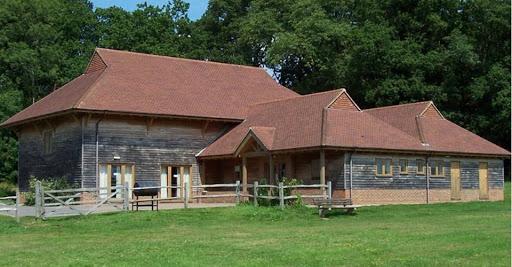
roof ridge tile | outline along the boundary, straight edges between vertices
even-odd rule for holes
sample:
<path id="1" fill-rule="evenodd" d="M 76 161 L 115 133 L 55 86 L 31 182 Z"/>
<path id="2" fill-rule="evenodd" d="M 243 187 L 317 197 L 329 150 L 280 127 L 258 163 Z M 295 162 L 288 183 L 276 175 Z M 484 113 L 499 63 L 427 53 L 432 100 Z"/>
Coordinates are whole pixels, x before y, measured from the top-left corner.
<path id="1" fill-rule="evenodd" d="M 119 53 L 129 54 L 141 56 L 154 57 L 166 59 L 170 59 L 174 60 L 199 63 L 215 64 L 227 66 L 247 68 L 256 70 L 265 71 L 262 67 L 258 66 L 254 66 L 237 64 L 222 62 L 206 60 L 196 59 L 184 58 L 172 56 L 162 55 L 148 54 L 140 52 L 137 52 L 125 50 L 118 50 L 114 49 L 97 47 L 95 51 L 100 51 L 102 50 L 110 52 Z"/>

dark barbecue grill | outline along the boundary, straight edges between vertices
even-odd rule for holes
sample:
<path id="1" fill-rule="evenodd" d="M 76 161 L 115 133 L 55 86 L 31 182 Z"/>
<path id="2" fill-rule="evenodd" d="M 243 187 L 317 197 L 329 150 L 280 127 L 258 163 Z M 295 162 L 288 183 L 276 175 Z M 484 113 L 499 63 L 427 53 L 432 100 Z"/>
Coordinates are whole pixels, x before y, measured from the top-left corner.
<path id="1" fill-rule="evenodd" d="M 154 210 L 154 206 L 158 212 L 158 206 L 159 202 L 158 200 L 158 196 L 160 189 L 158 188 L 146 188 L 144 189 L 133 189 L 132 192 L 135 199 L 134 203 L 132 205 L 132 209 L 133 211 L 135 205 L 137 212 L 139 207 L 147 207 L 151 206 L 151 210 Z M 139 181 L 134 184 L 134 188 L 145 187 L 154 187 L 155 185 L 151 183 L 147 182 Z M 139 197 L 152 197 L 149 199 L 150 198 L 144 199 L 144 198 L 139 200 Z"/>

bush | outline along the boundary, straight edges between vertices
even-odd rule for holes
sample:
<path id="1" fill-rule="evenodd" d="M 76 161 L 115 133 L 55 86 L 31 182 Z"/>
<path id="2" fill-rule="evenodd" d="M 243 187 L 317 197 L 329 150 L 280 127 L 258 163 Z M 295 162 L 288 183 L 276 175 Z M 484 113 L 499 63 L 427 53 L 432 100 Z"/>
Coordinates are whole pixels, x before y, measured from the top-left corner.
<path id="1" fill-rule="evenodd" d="M 69 183 L 65 177 L 53 178 L 39 178 L 31 177 L 29 183 L 29 190 L 25 195 L 25 205 L 35 205 L 35 189 L 37 180 L 41 181 L 41 185 L 44 191 L 45 190 L 60 190 L 73 188 L 73 186 Z"/>
<path id="2" fill-rule="evenodd" d="M 0 197 L 14 196 L 16 193 L 16 185 L 12 184 L 14 183 L 6 182 L 0 182 Z"/>
<path id="3" fill-rule="evenodd" d="M 264 195 L 268 195 L 270 189 L 272 196 L 279 196 L 279 188 L 264 188 L 258 187 L 258 195 L 260 196 Z M 268 199 L 258 198 L 258 204 L 262 206 L 270 206 L 279 205 L 279 199 L 271 199 L 273 200 Z M 298 185 L 303 183 L 299 180 L 294 178 L 288 178 L 284 177 L 276 183 L 282 182 L 284 186 Z M 303 202 L 300 194 L 297 194 L 297 199 L 291 199 L 285 200 L 285 204 L 292 206 L 302 206 Z M 291 196 L 293 189 L 291 188 L 284 188 L 283 191 L 284 196 Z M 267 185 L 266 180 L 261 180 L 258 185 Z"/>

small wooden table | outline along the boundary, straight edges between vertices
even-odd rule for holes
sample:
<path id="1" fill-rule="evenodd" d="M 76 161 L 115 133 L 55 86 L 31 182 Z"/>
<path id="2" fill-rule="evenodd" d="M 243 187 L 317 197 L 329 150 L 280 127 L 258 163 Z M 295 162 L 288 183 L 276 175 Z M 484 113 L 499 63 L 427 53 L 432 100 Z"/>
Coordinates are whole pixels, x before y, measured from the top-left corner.
<path id="1" fill-rule="evenodd" d="M 347 213 L 352 213 L 360 206 L 353 205 L 352 200 L 350 199 L 314 199 L 313 201 L 316 206 L 318 207 L 319 211 L 319 216 L 321 217 L 325 217 L 325 211 L 328 210 L 338 209 L 342 209 L 346 210 Z"/>

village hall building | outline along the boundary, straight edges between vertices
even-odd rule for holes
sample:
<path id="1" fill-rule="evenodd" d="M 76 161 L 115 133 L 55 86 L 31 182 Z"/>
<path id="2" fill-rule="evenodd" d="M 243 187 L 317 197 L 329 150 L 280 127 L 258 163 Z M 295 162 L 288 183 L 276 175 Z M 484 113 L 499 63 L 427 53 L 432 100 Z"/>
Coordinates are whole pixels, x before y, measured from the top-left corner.
<path id="1" fill-rule="evenodd" d="M 140 181 L 157 186 L 192 184 L 197 185 L 242 182 L 244 192 L 255 180 L 274 185 L 284 177 L 295 178 L 306 184 L 324 184 L 331 180 L 334 198 L 351 198 L 355 204 L 416 203 L 481 200 L 503 200 L 504 174 L 504 159 L 510 157 L 510 152 L 447 120 L 431 101 L 367 109 L 360 109 L 344 88 L 307 95 L 300 95 L 278 84 L 261 68 L 97 48 L 83 74 L 2 123 L 1 127 L 7 127 L 16 132 L 19 142 L 19 186 L 26 191 L 30 177 L 65 177 L 77 186 L 85 188 L 96 188 Z M 161 190 L 162 197 L 181 195 L 180 190 Z"/>

